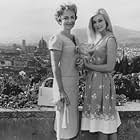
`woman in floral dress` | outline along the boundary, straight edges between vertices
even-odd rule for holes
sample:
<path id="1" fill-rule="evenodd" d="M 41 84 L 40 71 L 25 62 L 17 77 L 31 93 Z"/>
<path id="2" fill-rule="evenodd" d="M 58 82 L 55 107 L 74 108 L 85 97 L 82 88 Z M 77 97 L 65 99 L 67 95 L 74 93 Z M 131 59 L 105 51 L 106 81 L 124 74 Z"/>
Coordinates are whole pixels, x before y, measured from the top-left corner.
<path id="1" fill-rule="evenodd" d="M 90 45 L 89 52 L 91 55 L 89 59 L 84 59 L 84 66 L 88 71 L 87 77 L 86 80 L 86 89 L 84 99 L 84 103 L 82 115 L 81 129 L 87 131 L 87 130 L 93 133 L 96 132 L 98 133 L 98 140 L 117 140 L 117 129 L 121 123 L 119 115 L 115 107 L 116 103 L 116 97 L 115 86 L 111 73 L 113 71 L 115 64 L 116 60 L 117 46 L 116 40 L 112 30 L 112 26 L 109 17 L 107 13 L 104 9 L 99 9 L 97 13 L 93 16 L 91 17 L 89 21 L 88 32 L 88 37 Z"/>

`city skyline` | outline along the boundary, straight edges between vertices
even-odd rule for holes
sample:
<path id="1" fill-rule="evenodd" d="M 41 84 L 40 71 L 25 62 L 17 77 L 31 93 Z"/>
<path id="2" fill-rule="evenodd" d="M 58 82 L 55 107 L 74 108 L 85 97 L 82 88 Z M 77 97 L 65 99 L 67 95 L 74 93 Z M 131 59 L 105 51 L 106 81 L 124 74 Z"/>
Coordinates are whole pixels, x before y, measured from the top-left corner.
<path id="1" fill-rule="evenodd" d="M 17 43 L 15 42 L 21 43 L 21 40 L 25 39 L 28 43 L 32 43 L 42 38 L 41 37 L 47 38 L 47 35 L 55 33 L 59 27 L 55 20 L 54 19 L 54 13 L 56 8 L 58 4 L 62 2 L 68 1 L 70 0 L 11 0 L 0 0 L 0 15 L 1 19 L 0 26 L 0 43 Z M 137 0 L 105 0 L 100 0 L 96 1 L 90 0 L 71 0 L 69 1 L 73 2 L 77 5 L 78 11 L 78 19 L 77 19 L 75 28 L 86 28 L 88 21 L 89 17 L 99 8 L 105 8 L 109 14 L 113 25 L 115 25 L 123 27 L 127 29 L 131 29 L 133 30 L 140 31 L 140 25 L 139 27 L 140 20 L 139 15 L 140 17 L 140 11 L 139 6 L 140 2 Z"/>

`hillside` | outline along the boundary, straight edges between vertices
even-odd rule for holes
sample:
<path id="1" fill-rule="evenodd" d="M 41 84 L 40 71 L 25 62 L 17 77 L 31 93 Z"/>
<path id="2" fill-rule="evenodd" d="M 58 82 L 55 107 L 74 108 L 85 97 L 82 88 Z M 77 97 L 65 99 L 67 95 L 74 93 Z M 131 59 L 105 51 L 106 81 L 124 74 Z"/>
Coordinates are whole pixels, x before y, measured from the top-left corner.
<path id="1" fill-rule="evenodd" d="M 122 44 L 129 44 L 128 46 L 132 47 L 139 46 L 140 48 L 140 31 L 130 30 L 131 29 L 126 29 L 123 27 L 117 26 L 113 26 L 113 30 L 118 42 Z M 87 42 L 87 33 L 86 28 L 77 28 L 73 30 L 73 33 L 79 38 L 80 42 Z M 33 41 L 37 43 L 31 43 L 31 44 L 37 45 L 40 39 L 40 36 L 36 35 L 33 35 L 28 38 L 31 38 L 31 40 L 35 40 Z M 5 44 L 0 42 L 0 48 L 7 49 L 11 46 L 13 45 L 13 43 L 9 43 Z M 51 33 L 46 33 L 43 37 L 48 43 L 49 38 L 53 35 Z M 28 42 L 27 40 L 27 44 L 29 44 Z M 21 43 L 18 44 L 21 45 Z M 134 45 L 131 45 L 132 44 Z"/>
<path id="2" fill-rule="evenodd" d="M 123 28 L 118 26 L 115 26 L 113 27 L 114 33 L 118 41 L 120 42 L 135 43 L 140 43 L 140 31 L 137 31 Z"/>
<path id="3" fill-rule="evenodd" d="M 113 30 L 116 37 L 119 43 L 136 44 L 134 43 L 139 44 L 140 42 L 140 31 L 136 31 L 128 29 L 126 29 L 122 27 L 117 26 L 113 26 Z M 78 39 L 79 37 L 80 42 L 86 42 L 87 40 L 87 35 L 86 28 L 81 28 L 83 29 L 74 29 L 73 32 L 76 36 L 77 34 Z"/>

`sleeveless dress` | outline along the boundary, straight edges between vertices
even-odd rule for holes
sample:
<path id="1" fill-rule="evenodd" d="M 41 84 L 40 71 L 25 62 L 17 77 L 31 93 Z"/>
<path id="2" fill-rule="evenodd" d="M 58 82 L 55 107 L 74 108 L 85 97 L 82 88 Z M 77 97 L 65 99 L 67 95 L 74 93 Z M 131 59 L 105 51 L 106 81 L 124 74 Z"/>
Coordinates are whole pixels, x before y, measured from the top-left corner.
<path id="1" fill-rule="evenodd" d="M 78 100 L 78 72 L 75 67 L 75 58 L 76 60 L 75 51 L 75 46 L 74 42 L 65 36 L 61 34 L 58 34 L 54 36 L 49 40 L 49 49 L 52 50 L 58 50 L 62 51 L 61 59 L 60 62 L 60 66 L 62 77 L 62 81 L 64 89 L 68 96 L 71 104 L 68 107 L 68 112 L 67 116 L 68 120 L 64 123 L 67 123 L 65 127 L 62 126 L 64 119 L 65 113 L 64 109 L 58 110 L 57 109 L 56 114 L 54 128 L 55 129 L 57 136 L 55 136 L 59 139 L 69 139 L 76 136 L 78 132 L 79 128 L 79 123 Z M 59 92 L 57 83 L 55 78 L 54 77 L 53 88 L 53 93 L 55 97 L 56 101 L 60 98 L 60 94 Z"/>
<path id="2" fill-rule="evenodd" d="M 91 132 L 101 132 L 105 134 L 109 134 L 117 132 L 117 129 L 121 123 L 119 115 L 115 107 L 116 105 L 116 101 L 115 103 L 116 98 L 115 85 L 112 77 L 110 72 L 109 72 L 108 72 L 88 71 L 87 77 L 86 80 L 86 89 L 84 97 L 84 103 L 82 115 L 81 126 L 81 130 L 87 130 Z M 92 57 L 94 57 L 94 63 L 95 65 L 106 64 L 107 62 L 107 42 L 109 38 L 113 38 L 115 37 L 111 34 L 112 35 L 108 35 L 105 37 L 94 46 Z"/>

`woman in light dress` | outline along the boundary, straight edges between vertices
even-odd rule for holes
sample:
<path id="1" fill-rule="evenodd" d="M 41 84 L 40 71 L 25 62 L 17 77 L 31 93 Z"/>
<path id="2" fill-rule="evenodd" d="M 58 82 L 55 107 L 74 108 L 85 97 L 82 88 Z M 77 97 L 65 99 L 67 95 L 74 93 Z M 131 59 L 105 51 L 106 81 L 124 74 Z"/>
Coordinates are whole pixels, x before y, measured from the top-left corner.
<path id="1" fill-rule="evenodd" d="M 117 140 L 117 129 L 121 123 L 119 115 L 115 107 L 116 103 L 116 97 L 115 86 L 111 73 L 114 69 L 115 63 L 116 62 L 117 44 L 116 39 L 113 33 L 112 26 L 109 17 L 107 13 L 104 9 L 99 9 L 96 14 L 91 17 L 89 21 L 88 32 L 88 38 L 90 45 L 89 49 L 88 50 L 90 54 L 90 58 L 88 58 L 88 62 L 86 57 L 84 60 L 84 66 L 88 71 L 87 77 L 86 80 L 86 89 L 84 99 L 84 104 L 83 108 L 81 126 L 81 130 L 88 131 L 92 133 L 97 132 L 98 134 L 98 140 Z"/>
<path id="2" fill-rule="evenodd" d="M 53 93 L 55 97 L 57 109 L 56 112 L 55 123 L 55 127 L 57 140 L 61 139 L 62 140 L 70 139 L 76 136 L 79 130 L 79 126 L 78 105 L 78 72 L 75 67 L 75 59 L 76 57 L 75 52 L 75 48 L 78 43 L 78 39 L 71 33 L 71 29 L 74 27 L 76 19 L 77 19 L 77 8 L 75 4 L 67 3 L 69 4 L 64 4 L 60 5 L 58 9 L 56 11 L 55 18 L 61 28 L 59 32 L 55 35 L 50 38 L 49 43 L 49 48 L 51 55 L 51 63 L 54 77 L 53 88 Z"/>

